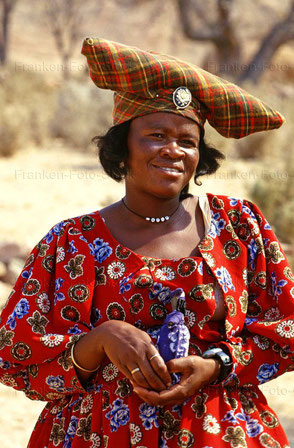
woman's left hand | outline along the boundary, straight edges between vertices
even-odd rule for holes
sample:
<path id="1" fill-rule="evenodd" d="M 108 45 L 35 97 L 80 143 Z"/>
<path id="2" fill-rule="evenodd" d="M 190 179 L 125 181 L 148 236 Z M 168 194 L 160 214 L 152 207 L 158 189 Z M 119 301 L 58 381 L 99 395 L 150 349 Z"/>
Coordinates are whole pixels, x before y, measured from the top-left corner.
<path id="1" fill-rule="evenodd" d="M 140 387 L 133 382 L 134 391 L 141 399 L 149 404 L 159 406 L 174 405 L 182 403 L 205 385 L 213 383 L 217 379 L 220 372 L 220 362 L 214 359 L 204 359 L 198 356 L 191 355 L 186 357 L 174 359 L 168 362 L 167 366 L 170 373 L 180 373 L 181 377 L 180 382 L 168 389 L 158 392 Z"/>

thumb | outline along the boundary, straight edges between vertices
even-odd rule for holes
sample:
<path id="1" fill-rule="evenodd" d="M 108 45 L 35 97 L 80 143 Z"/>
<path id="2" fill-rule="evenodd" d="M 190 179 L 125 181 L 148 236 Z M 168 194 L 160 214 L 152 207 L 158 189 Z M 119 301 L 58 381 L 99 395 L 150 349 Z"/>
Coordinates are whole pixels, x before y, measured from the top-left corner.
<path id="1" fill-rule="evenodd" d="M 169 372 L 172 373 L 179 373 L 183 372 L 189 368 L 191 367 L 191 363 L 188 357 L 184 357 L 180 358 L 176 358 L 169 361 L 166 363 Z"/>

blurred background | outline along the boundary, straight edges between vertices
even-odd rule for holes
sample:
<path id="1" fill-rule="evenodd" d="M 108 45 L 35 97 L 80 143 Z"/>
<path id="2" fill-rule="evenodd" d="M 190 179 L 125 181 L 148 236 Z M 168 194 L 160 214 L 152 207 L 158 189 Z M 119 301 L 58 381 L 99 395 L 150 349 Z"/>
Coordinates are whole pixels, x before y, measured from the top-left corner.
<path id="1" fill-rule="evenodd" d="M 217 174 L 202 178 L 202 187 L 190 186 L 194 194 L 215 193 L 251 199 L 258 204 L 273 227 L 293 267 L 294 263 L 294 76 L 294 0 L 171 0 L 42 0 L 0 0 L 0 293 L 0 308 L 4 304 L 30 250 L 54 224 L 64 219 L 96 210 L 122 197 L 124 191 L 123 186 L 107 178 L 100 168 L 95 147 L 90 143 L 93 137 L 105 132 L 111 125 L 112 96 L 110 92 L 97 89 L 89 78 L 85 60 L 80 51 L 84 37 L 101 37 L 149 50 L 166 53 L 179 57 L 238 84 L 281 112 L 287 120 L 280 130 L 256 134 L 239 141 L 223 138 L 207 125 L 205 138 L 227 156 Z M 0 447 L 25 447 L 35 420 L 44 404 L 27 400 L 23 395 L 2 386 L 0 390 Z M 293 375 L 288 374 L 263 386 L 263 390 L 271 404 L 280 416 L 290 440 L 294 447 L 294 433 L 289 415 L 294 412 L 294 396 Z"/>

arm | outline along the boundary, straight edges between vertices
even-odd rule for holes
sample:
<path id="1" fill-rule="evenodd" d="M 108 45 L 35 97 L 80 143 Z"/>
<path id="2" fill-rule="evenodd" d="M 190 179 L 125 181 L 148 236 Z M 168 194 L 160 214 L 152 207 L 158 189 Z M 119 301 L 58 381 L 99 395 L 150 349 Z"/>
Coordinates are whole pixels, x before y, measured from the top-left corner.
<path id="1" fill-rule="evenodd" d="M 0 341 L 0 379 L 3 383 L 25 392 L 29 398 L 48 400 L 59 398 L 65 394 L 85 391 L 78 379 L 70 358 L 70 346 L 91 329 L 88 315 L 93 289 L 91 282 L 91 274 L 94 270 L 93 262 L 89 256 L 83 258 L 83 267 L 90 275 L 71 279 L 65 268 L 70 269 L 73 254 L 67 251 L 70 241 L 74 240 L 79 252 L 88 254 L 89 250 L 86 243 L 78 239 L 78 235 L 68 235 L 67 228 L 72 227 L 72 223 L 60 223 L 51 230 L 32 251 L 18 279 L 8 302 L 1 316 Z M 74 287 L 79 281 L 89 293 L 89 300 L 80 304 L 68 299 L 68 293 L 69 287 L 74 294 Z"/>
<path id="2" fill-rule="evenodd" d="M 79 365 L 89 370 L 95 369 L 106 355 L 128 378 L 132 379 L 131 371 L 138 365 L 142 373 L 135 375 L 140 385 L 161 390 L 169 383 L 170 379 L 166 366 L 161 358 L 155 358 L 150 364 L 149 359 L 156 350 L 149 336 L 144 332 L 125 322 L 117 321 L 104 322 L 93 329 L 90 319 L 95 278 L 94 261 L 87 242 L 72 220 L 68 223 L 55 226 L 33 250 L 15 286 L 14 291 L 2 315 L 2 326 L 0 330 L 0 381 L 17 389 L 24 391 L 28 397 L 33 399 L 50 400 L 58 399 L 67 394 L 80 393 L 85 391 L 88 380 L 96 380 L 96 373 L 87 373 L 73 366 L 71 358 L 71 348 L 74 343 L 74 357 Z"/>
<path id="3" fill-rule="evenodd" d="M 233 372 L 224 383 L 228 385 L 233 384 L 241 385 L 248 384 L 262 384 L 279 375 L 294 368 L 294 278 L 286 258 L 274 233 L 258 208 L 253 204 L 244 200 L 241 215 L 241 220 L 236 229 L 237 234 L 242 235 L 242 239 L 247 247 L 248 255 L 248 303 L 245 323 L 243 328 L 233 342 L 229 340 L 222 343 L 230 352 L 234 363 Z M 246 297 L 246 290 L 244 295 L 238 299 L 244 301 Z"/>

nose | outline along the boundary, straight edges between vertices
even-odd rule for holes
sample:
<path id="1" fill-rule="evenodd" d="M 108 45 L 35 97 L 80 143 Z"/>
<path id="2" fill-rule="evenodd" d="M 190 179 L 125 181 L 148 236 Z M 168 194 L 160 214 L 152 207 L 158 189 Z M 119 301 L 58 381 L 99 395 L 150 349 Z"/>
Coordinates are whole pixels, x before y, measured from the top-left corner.
<path id="1" fill-rule="evenodd" d="M 163 157 L 167 157 L 171 158 L 176 159 L 184 157 L 184 153 L 185 154 L 183 150 L 175 140 L 171 140 L 173 141 L 168 142 L 162 147 L 161 152 L 161 156 Z"/>

